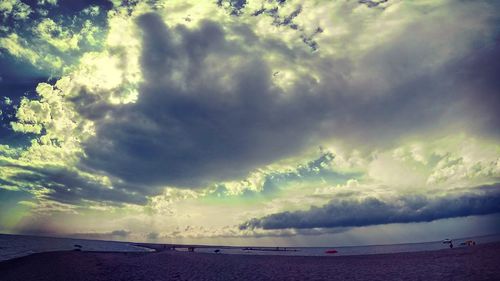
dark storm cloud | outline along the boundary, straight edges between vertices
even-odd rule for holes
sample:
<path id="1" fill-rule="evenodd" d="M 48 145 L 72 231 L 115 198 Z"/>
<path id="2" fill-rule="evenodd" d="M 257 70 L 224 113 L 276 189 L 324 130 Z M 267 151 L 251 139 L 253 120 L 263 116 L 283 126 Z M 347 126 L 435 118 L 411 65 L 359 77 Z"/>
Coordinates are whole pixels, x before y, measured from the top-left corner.
<path id="1" fill-rule="evenodd" d="M 447 26 L 446 29 L 456 29 L 448 35 L 432 27 L 438 23 L 434 22 L 420 22 L 408 26 L 407 31 L 367 53 L 360 61 L 361 68 L 354 69 L 350 64 L 344 67 L 345 73 L 357 73 L 361 79 L 353 80 L 334 80 L 336 72 L 327 71 L 336 66 L 326 59 L 318 68 L 325 70 L 323 80 L 330 81 L 325 85 L 325 89 L 338 89 L 337 95 L 324 99 L 324 103 L 330 106 L 329 117 L 325 120 L 323 130 L 332 132 L 340 138 L 363 146 L 367 144 L 376 146 L 391 145 L 402 136 L 411 134 L 418 135 L 425 135 L 437 129 L 442 131 L 451 130 L 473 131 L 477 135 L 498 134 L 498 120 L 499 116 L 496 112 L 500 101 L 498 79 L 494 78 L 500 67 L 500 60 L 495 60 L 500 54 L 500 47 L 497 40 L 492 42 L 490 38 L 467 36 L 459 27 Z M 436 51 L 453 50 L 454 54 L 445 58 L 436 56 Z"/>
<path id="2" fill-rule="evenodd" d="M 334 137 L 364 146 L 389 146 L 406 135 L 426 135 L 429 131 L 456 128 L 467 131 L 477 130 L 484 134 L 497 131 L 498 117 L 495 107 L 498 103 L 498 82 L 495 77 L 500 63 L 496 59 L 500 50 L 497 44 L 484 44 L 491 39 L 462 32 L 460 27 L 434 19 L 409 25 L 407 30 L 364 55 L 356 66 L 346 60 L 326 59 L 316 60 L 315 54 L 297 53 L 281 44 L 265 45 L 298 63 L 317 62 L 308 66 L 319 73 L 321 83 L 306 74 L 286 93 L 272 85 L 273 71 L 258 55 L 227 39 L 224 31 L 216 22 L 204 21 L 198 29 L 190 30 L 182 26 L 169 28 L 157 14 L 146 14 L 138 19 L 143 45 L 141 63 L 144 80 L 137 103 L 117 106 L 103 106 L 96 102 L 75 99 L 75 105 L 83 115 L 93 119 L 97 126 L 97 135 L 84 144 L 87 157 L 80 163 L 85 168 L 103 172 L 123 180 L 131 191 L 137 191 L 139 195 L 159 193 L 164 186 L 199 187 L 221 180 L 240 179 L 253 169 L 290 155 L 321 139 Z M 233 64 L 225 63 L 236 57 L 240 62 Z M 444 33 L 436 25 L 442 26 L 451 31 Z M 253 44 L 268 44 L 256 38 Z M 214 61 L 223 65 L 222 69 L 213 66 Z M 435 56 L 438 51 L 446 52 L 441 56 Z"/>
<path id="3" fill-rule="evenodd" d="M 59 167 L 33 167 L 13 165 L 0 162 L 0 167 L 18 168 L 24 170 L 11 177 L 10 181 L 21 188 L 27 190 L 23 183 L 27 183 L 51 190 L 48 194 L 43 194 L 47 198 L 59 202 L 70 204 L 79 204 L 84 200 L 106 202 L 112 203 L 115 202 L 121 203 L 144 204 L 147 200 L 142 196 L 136 196 L 128 191 L 131 187 L 125 186 L 118 184 L 111 189 L 107 186 L 97 181 L 85 177 L 72 170 Z"/>
<path id="4" fill-rule="evenodd" d="M 281 93 L 270 85 L 271 74 L 267 66 L 257 57 L 249 55 L 239 66 L 230 66 L 221 73 L 207 65 L 206 60 L 209 55 L 216 56 L 221 63 L 235 55 L 246 55 L 225 39 L 225 34 L 218 24 L 211 22 L 203 22 L 198 30 L 191 31 L 181 27 L 172 30 L 165 25 L 158 15 L 150 14 L 141 17 L 138 22 L 143 32 L 142 68 L 145 80 L 137 103 L 110 110 L 111 119 L 98 121 L 97 136 L 85 145 L 87 156 L 83 163 L 90 167 L 103 170 L 132 183 L 142 183 L 154 186 L 164 184 L 184 186 L 197 186 L 209 183 L 214 180 L 221 180 L 245 176 L 246 172 L 256 166 L 267 163 L 294 151 L 306 142 L 308 133 L 315 127 L 313 122 L 321 112 L 313 110 L 313 104 L 302 103 L 297 98 L 291 102 L 279 98 Z M 222 80 L 224 75 L 229 76 L 234 89 L 227 89 L 228 85 Z M 179 70 L 185 72 L 183 81 L 172 74 Z M 180 44 L 174 40 L 174 36 L 181 36 Z"/>
<path id="5" fill-rule="evenodd" d="M 481 134 L 491 135 L 498 138 L 500 135 L 500 114 L 497 113 L 500 106 L 500 79 L 498 79 L 498 73 L 500 73 L 500 36 L 495 41 L 483 46 L 474 52 L 470 54 L 462 60 L 449 68 L 449 72 L 454 71 L 457 73 L 457 83 L 456 87 L 458 92 L 463 98 L 461 102 L 453 108 L 451 108 L 447 114 L 451 116 L 459 116 L 465 112 L 469 113 L 471 123 L 474 124 L 474 129 Z M 500 24 L 500 19 L 497 23 Z"/>
<path id="6" fill-rule="evenodd" d="M 479 187 L 479 191 L 456 195 L 435 198 L 423 196 L 410 196 L 395 198 L 391 200 L 384 200 L 372 197 L 361 200 L 333 200 L 321 207 L 312 207 L 307 211 L 284 212 L 274 214 L 260 218 L 254 218 L 240 225 L 240 229 L 252 229 L 256 228 L 271 229 L 278 229 L 295 228 L 299 229 L 345 227 L 365 226 L 394 223 L 427 222 L 440 219 L 498 213 L 500 212 L 500 183 L 495 185 Z"/>

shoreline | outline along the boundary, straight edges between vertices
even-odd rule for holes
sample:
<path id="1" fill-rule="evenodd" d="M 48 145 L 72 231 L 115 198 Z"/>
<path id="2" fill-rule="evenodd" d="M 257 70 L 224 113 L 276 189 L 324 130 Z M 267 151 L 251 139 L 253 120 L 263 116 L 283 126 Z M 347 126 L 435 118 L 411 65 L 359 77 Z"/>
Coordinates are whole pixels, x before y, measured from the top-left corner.
<path id="1" fill-rule="evenodd" d="M 468 247 L 427 251 L 384 254 L 321 257 L 315 256 L 294 256 L 219 254 L 174 251 L 144 252 L 102 252 L 68 251 L 38 253 L 0 262 L 0 275 L 4 281 L 17 280 L 70 280 L 74 281 L 85 280 L 310 280 L 395 280 L 497 280 L 500 276 L 500 241 Z"/>
<path id="2" fill-rule="evenodd" d="M 186 250 L 191 246 L 197 249 L 229 249 L 245 251 L 247 247 L 225 246 L 175 244 L 138 243 L 129 242 L 129 245 L 138 248 L 144 249 L 144 251 L 124 251 L 90 250 L 81 250 L 77 248 L 65 250 L 54 250 L 30 253 L 26 255 L 20 256 L 5 260 L 0 260 L 0 264 L 17 259 L 25 258 L 34 255 L 49 253 L 82 252 L 86 253 L 111 254 L 123 254 L 132 253 L 145 254 L 167 252 L 186 253 L 208 255 L 250 256 L 260 256 L 283 257 L 307 257 L 322 258 L 345 257 L 367 256 L 386 255 L 404 254 L 411 253 L 419 253 L 443 251 L 454 250 L 452 249 L 446 248 L 431 250 L 407 251 L 380 253 L 352 254 L 313 255 L 304 254 L 288 255 L 274 254 L 271 252 L 300 252 L 300 250 L 293 250 L 291 249 L 305 248 L 309 247 L 288 247 L 287 250 L 272 250 L 276 247 L 269 247 L 270 249 L 261 250 L 260 248 L 249 248 L 253 252 L 237 253 L 220 252 L 220 253 L 194 251 L 192 252 Z M 492 242 L 482 243 L 478 245 L 499 244 L 500 249 L 500 241 L 496 241 Z M 456 246 L 455 250 L 468 248 L 471 246 Z M 266 252 L 266 254 L 258 254 L 258 252 Z M 347 247 L 361 247 L 359 246 L 344 246 Z M 387 244 L 390 245 L 399 245 L 397 244 Z M 373 245 L 376 246 L 385 246 L 383 245 Z M 416 245 L 421 243 L 412 243 Z M 178 249 L 187 249 L 185 250 L 176 250 Z M 175 249 L 171 248 L 175 245 Z M 477 247 L 477 245 L 472 247 Z"/>
<path id="3" fill-rule="evenodd" d="M 34 248 L 26 247 L 25 252 L 32 252 L 20 255 L 14 254 L 6 258 L 1 256 L 2 252 L 0 246 L 0 262 L 37 253 L 52 251 L 66 251 L 77 250 L 73 247 L 73 243 L 84 245 L 82 251 L 116 252 L 113 250 L 101 249 L 93 249 L 102 247 L 90 244 L 91 251 L 87 245 L 79 243 L 89 242 L 94 243 L 106 243 L 106 248 L 108 243 L 127 246 L 134 250 L 115 250 L 118 252 L 134 252 L 138 250 L 147 252 L 168 250 L 173 247 L 180 251 L 189 251 L 189 248 L 194 248 L 197 253 L 209 253 L 214 254 L 213 251 L 218 250 L 215 254 L 244 255 L 270 255 L 281 256 L 285 255 L 296 256 L 332 256 L 325 254 L 325 251 L 332 249 L 338 250 L 335 256 L 371 255 L 378 254 L 387 254 L 411 252 L 432 251 L 446 249 L 449 247 L 443 246 L 443 240 L 405 243 L 385 244 L 349 245 L 334 246 L 330 247 L 322 246 L 272 246 L 224 245 L 202 244 L 176 244 L 126 241 L 85 239 L 78 238 L 51 236 L 38 236 L 1 233 L 0 237 L 5 236 L 11 236 L 14 238 L 20 238 L 25 237 L 37 239 L 54 239 L 63 241 L 65 240 L 70 241 L 70 246 L 66 245 L 63 250 L 60 245 L 51 249 L 41 250 Z M 479 244 L 495 242 L 500 242 L 500 233 L 492 233 L 476 236 L 471 236 L 459 238 L 453 238 L 454 243 L 473 239 Z M 438 248 L 434 245 L 425 247 L 421 249 L 417 248 L 412 248 L 413 245 L 424 245 L 426 244 L 438 244 Z M 361 248 L 372 248 L 372 249 L 357 251 L 351 250 Z M 465 247 L 456 243 L 456 248 Z M 381 247 L 384 249 L 373 249 L 377 247 Z M 398 246 L 404 246 L 399 249 Z"/>
<path id="4" fill-rule="evenodd" d="M 168 244 L 146 243 L 134 243 L 133 245 L 150 249 L 157 252 L 165 251 L 192 252 L 207 254 L 242 255 L 255 255 L 278 256 L 321 257 L 344 256 L 357 256 L 387 254 L 411 253 L 441 251 L 449 249 L 449 245 L 441 241 L 431 241 L 429 242 L 401 243 L 397 244 L 364 245 L 358 246 L 322 247 L 272 247 L 268 246 L 260 247 L 238 246 L 193 245 L 189 244 Z M 439 248 L 416 249 L 404 248 L 398 248 L 390 250 L 386 247 L 393 247 L 415 245 L 432 244 L 439 244 Z M 474 237 L 475 239 L 487 237 L 495 237 L 495 239 L 478 242 L 477 244 L 481 245 L 493 243 L 500 243 L 499 234 L 489 235 Z M 345 249 L 355 249 L 365 247 L 369 248 L 380 247 L 387 248 L 378 251 L 368 252 L 346 252 Z M 453 239 L 455 245 L 454 249 L 466 248 L 473 245 L 466 245 L 458 242 L 470 240 L 469 238 L 461 238 L 457 239 Z M 339 250 L 333 254 L 325 254 L 326 250 Z M 308 249 L 321 249 L 324 251 L 318 251 L 312 252 Z M 193 248 L 193 250 L 188 249 Z"/>

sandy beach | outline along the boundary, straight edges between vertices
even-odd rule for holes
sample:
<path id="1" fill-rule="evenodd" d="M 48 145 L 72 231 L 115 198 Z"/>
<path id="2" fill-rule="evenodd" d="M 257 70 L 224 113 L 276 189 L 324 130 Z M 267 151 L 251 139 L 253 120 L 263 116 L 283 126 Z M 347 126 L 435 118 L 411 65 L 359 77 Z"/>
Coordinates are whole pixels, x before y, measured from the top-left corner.
<path id="1" fill-rule="evenodd" d="M 70 251 L 41 253 L 6 261 L 0 263 L 0 279 L 4 281 L 13 280 L 52 280 L 69 280 L 73 281 L 86 280 L 500 280 L 500 242 L 469 247 L 423 252 L 355 256 L 329 257 L 258 256 L 192 253 L 186 252 L 166 251 L 150 253 L 115 253 Z"/>

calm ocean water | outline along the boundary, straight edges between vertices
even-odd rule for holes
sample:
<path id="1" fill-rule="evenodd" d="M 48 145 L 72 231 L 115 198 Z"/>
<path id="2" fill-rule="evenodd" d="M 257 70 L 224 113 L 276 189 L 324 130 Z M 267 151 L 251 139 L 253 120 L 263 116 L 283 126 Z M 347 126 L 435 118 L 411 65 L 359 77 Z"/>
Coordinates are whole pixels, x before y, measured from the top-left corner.
<path id="1" fill-rule="evenodd" d="M 18 235 L 10 235 L 0 234 L 0 261 L 28 255 L 34 253 L 52 251 L 56 251 L 71 250 L 75 249 L 75 245 L 80 245 L 82 251 L 108 251 L 131 252 L 137 252 L 152 251 L 149 249 L 135 246 L 130 243 L 123 242 L 92 240 L 64 238 L 41 237 Z"/>
<path id="2" fill-rule="evenodd" d="M 150 251 L 152 250 L 136 246 L 131 243 L 125 242 L 60 238 L 0 234 L 0 261 L 28 255 L 34 253 L 52 251 L 74 250 L 76 245 L 82 246 L 82 251 L 100 251 L 141 252 Z M 282 247 L 278 252 L 276 248 L 268 247 L 254 247 L 247 249 L 240 247 L 216 247 L 196 248 L 195 251 L 205 253 L 215 253 L 215 249 L 220 251 L 217 253 L 230 254 L 267 255 L 317 256 L 333 256 L 330 254 L 325 254 L 327 250 L 335 249 L 338 252 L 333 255 L 358 255 L 425 251 L 447 249 L 449 246 L 441 241 L 436 241 L 432 242 L 385 245 L 356 246 L 346 247 L 287 247 L 285 252 Z M 461 238 L 453 240 L 454 247 L 464 247 L 461 243 L 468 240 L 473 240 L 478 244 L 500 241 L 500 234 L 486 236 Z M 186 251 L 186 248 L 180 248 L 179 251 Z"/>

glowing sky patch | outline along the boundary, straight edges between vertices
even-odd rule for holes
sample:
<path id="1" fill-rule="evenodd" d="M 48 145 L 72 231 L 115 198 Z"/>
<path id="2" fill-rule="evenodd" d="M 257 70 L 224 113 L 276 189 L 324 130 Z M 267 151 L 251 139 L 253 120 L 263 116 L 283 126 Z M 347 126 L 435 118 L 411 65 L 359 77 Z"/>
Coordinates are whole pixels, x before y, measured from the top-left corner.
<path id="1" fill-rule="evenodd" d="M 85 4 L 68 0 L 50 1 L 8 0 L 0 5 L 0 232 L 57 235 L 105 239 L 232 244 L 309 245 L 372 243 L 441 239 L 441 236 L 479 235 L 497 231 L 500 167 L 499 116 L 500 67 L 498 2 L 492 1 L 406 1 L 400 0 L 378 1 L 91 1 Z"/>

